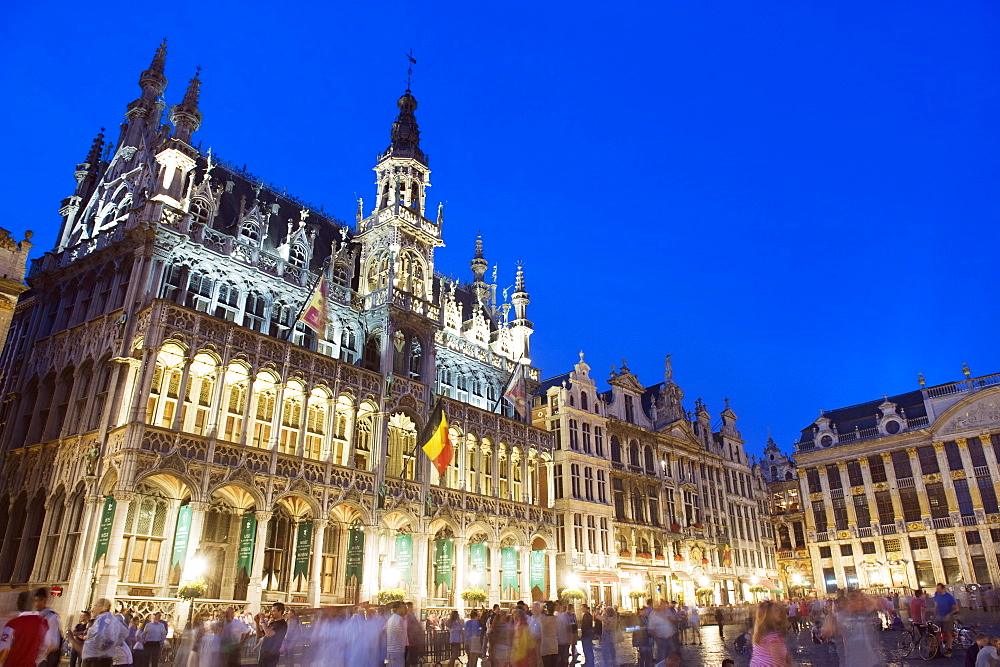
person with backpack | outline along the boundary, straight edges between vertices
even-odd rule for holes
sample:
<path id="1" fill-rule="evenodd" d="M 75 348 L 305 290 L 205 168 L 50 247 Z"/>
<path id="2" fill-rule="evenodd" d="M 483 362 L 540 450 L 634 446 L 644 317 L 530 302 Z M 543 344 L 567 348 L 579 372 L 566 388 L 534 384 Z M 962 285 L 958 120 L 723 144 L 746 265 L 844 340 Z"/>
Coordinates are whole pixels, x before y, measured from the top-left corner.
<path id="1" fill-rule="evenodd" d="M 45 619 L 48 625 L 47 641 L 49 646 L 49 651 L 42 665 L 46 667 L 58 667 L 62 654 L 63 642 L 59 615 L 48 606 L 49 596 L 49 588 L 41 587 L 34 591 L 34 610 Z"/>

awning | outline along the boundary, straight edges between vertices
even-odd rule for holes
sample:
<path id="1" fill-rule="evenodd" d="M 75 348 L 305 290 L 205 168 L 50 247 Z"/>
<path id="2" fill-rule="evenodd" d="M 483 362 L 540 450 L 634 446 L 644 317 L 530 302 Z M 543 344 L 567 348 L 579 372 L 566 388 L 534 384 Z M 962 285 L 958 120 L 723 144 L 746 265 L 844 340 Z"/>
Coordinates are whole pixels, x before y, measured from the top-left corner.
<path id="1" fill-rule="evenodd" d="M 672 574 L 676 579 L 687 581 L 693 581 L 692 577 L 686 572 L 682 571 L 673 571 Z"/>
<path id="2" fill-rule="evenodd" d="M 760 578 L 760 584 L 764 586 L 767 590 L 774 591 L 781 591 L 782 589 L 771 581 L 770 579 L 766 578 Z"/>

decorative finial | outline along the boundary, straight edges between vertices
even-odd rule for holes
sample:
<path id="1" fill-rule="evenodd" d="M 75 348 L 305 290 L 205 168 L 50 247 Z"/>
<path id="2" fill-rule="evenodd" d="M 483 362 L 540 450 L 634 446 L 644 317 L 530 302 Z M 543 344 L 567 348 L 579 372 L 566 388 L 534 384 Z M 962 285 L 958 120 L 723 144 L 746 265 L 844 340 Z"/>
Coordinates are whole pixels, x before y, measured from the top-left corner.
<path id="1" fill-rule="evenodd" d="M 769 444 L 773 444 L 773 440 L 771 431 L 770 426 L 766 426 L 766 428 L 768 436 L 768 442 Z"/>
<path id="2" fill-rule="evenodd" d="M 727 397 L 725 398 L 724 399 L 724 403 L 725 409 L 728 409 L 730 406 L 728 397 Z"/>
<path id="3" fill-rule="evenodd" d="M 613 364 L 611 366 L 611 371 L 610 375 L 613 377 L 617 375 L 617 371 L 616 366 L 617 365 Z"/>
<path id="4" fill-rule="evenodd" d="M 475 251 L 474 258 L 480 259 L 484 257 L 483 252 L 483 244 L 482 237 L 481 233 L 477 229 L 477 235 L 475 245 Z"/>
<path id="5" fill-rule="evenodd" d="M 583 350 L 582 350 L 580 351 L 579 352 L 579 357 L 581 363 L 582 361 L 583 363 L 585 354 Z"/>
<path id="6" fill-rule="evenodd" d="M 926 381 L 922 373 L 923 372 L 918 372 L 918 381 L 919 385 L 923 388 L 925 386 L 926 382 Z"/>
<path id="7" fill-rule="evenodd" d="M 444 202 L 439 202 L 438 209 L 437 220 L 437 224 L 439 227 L 443 224 L 444 218 L 443 216 Z"/>
<path id="8" fill-rule="evenodd" d="M 671 360 L 672 354 L 667 354 L 665 358 L 665 371 L 664 375 L 665 383 L 669 385 L 673 383 L 673 375 L 672 362 Z"/>
<path id="9" fill-rule="evenodd" d="M 518 260 L 517 265 L 515 285 L 515 292 L 524 292 L 523 262 L 520 260 Z"/>
<path id="10" fill-rule="evenodd" d="M 406 90 L 407 94 L 411 92 L 412 76 L 413 70 L 411 66 L 417 63 L 416 59 L 412 57 L 413 51 L 411 48 L 408 53 L 404 54 L 407 58 L 410 66 L 409 66 L 407 71 Z"/>
<path id="11" fill-rule="evenodd" d="M 968 367 L 966 363 L 967 362 L 962 362 L 962 371 L 966 378 L 971 378 L 971 371 Z"/>
<path id="12" fill-rule="evenodd" d="M 630 370 L 627 366 L 625 357 L 624 359 L 623 357 L 621 361 L 620 372 L 623 373 L 628 373 Z"/>

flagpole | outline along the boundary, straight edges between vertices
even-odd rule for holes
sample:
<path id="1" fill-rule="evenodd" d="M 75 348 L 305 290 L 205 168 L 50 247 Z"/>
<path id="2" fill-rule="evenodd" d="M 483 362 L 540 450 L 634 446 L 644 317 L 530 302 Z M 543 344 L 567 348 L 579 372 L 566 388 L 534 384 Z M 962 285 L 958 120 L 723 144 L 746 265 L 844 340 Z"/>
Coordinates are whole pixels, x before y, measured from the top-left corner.
<path id="1" fill-rule="evenodd" d="M 509 388 L 510 383 L 517 373 L 519 368 L 522 364 L 522 360 L 524 359 L 524 354 L 522 354 L 515 363 L 515 368 L 506 381 L 504 385 L 503 390 L 500 395 L 492 410 L 492 412 L 496 413 L 502 402 Z"/>
<path id="2" fill-rule="evenodd" d="M 312 285 L 306 297 L 286 335 L 286 341 L 290 341 L 295 329 L 307 307 L 311 302 L 316 289 L 324 276 L 332 258 L 332 256 L 325 259 L 317 278 Z"/>

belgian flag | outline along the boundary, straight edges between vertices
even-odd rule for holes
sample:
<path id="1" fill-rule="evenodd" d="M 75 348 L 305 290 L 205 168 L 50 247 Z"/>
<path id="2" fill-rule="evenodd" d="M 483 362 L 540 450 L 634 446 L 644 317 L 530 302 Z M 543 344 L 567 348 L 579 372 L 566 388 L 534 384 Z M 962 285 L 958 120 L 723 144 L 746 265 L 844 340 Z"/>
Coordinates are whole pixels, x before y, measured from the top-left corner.
<path id="1" fill-rule="evenodd" d="M 441 476 L 443 478 L 453 458 L 453 446 L 442 404 L 438 401 L 430 416 L 429 421 L 422 431 L 420 439 L 421 447 Z"/>

